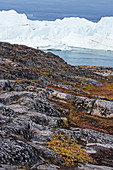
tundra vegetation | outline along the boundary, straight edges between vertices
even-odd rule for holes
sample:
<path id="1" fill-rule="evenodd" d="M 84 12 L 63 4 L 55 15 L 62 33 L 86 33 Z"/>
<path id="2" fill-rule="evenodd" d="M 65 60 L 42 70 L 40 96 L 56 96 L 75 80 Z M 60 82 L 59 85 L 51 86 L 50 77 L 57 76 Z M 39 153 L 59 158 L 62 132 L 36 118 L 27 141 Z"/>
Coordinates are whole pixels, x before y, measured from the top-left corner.
<path id="1" fill-rule="evenodd" d="M 61 58 L 49 52 L 46 53 L 38 49 L 34 49 L 26 46 L 0 42 L 0 120 L 0 168 L 5 169 L 12 169 L 12 170 L 25 168 L 30 169 L 64 169 L 69 166 L 78 167 L 83 166 L 83 168 L 91 168 L 93 167 L 98 169 L 98 166 L 104 166 L 104 170 L 108 167 L 113 167 L 113 86 L 113 67 L 81 66 L 72 66 L 68 64 Z"/>

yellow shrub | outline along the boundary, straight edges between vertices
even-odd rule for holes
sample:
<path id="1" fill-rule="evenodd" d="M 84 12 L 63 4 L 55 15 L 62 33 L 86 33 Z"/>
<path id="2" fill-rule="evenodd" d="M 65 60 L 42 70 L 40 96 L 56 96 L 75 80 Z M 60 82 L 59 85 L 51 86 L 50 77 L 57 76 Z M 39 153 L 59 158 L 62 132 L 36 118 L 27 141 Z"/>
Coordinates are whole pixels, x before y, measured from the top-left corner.
<path id="1" fill-rule="evenodd" d="M 52 149 L 63 158 L 64 162 L 63 165 L 68 166 L 72 166 L 77 162 L 82 162 L 80 163 L 87 162 L 85 163 L 92 162 L 92 159 L 88 153 L 79 146 L 81 145 L 78 145 L 76 140 L 75 139 L 71 139 L 68 135 L 64 134 L 59 134 L 61 135 L 54 134 L 52 137 L 54 138 L 49 142 L 46 143 L 48 148 Z"/>

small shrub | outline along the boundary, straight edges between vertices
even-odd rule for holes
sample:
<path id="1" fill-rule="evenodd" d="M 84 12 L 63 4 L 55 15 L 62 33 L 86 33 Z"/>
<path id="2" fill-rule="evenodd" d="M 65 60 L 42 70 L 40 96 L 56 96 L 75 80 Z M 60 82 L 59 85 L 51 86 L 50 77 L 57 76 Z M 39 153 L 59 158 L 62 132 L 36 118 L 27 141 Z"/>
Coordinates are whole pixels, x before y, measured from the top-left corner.
<path id="1" fill-rule="evenodd" d="M 61 125 L 60 123 L 60 128 L 69 128 L 70 127 L 67 120 L 62 120 Z"/>
<path id="2" fill-rule="evenodd" d="M 54 138 L 49 142 L 46 143 L 48 148 L 52 149 L 63 158 L 64 162 L 62 165 L 67 166 L 74 166 L 74 164 L 80 162 L 80 163 L 87 162 L 85 163 L 92 162 L 92 159 L 88 153 L 79 146 L 81 145 L 78 145 L 76 140 L 75 139 L 71 139 L 68 135 L 64 134 L 60 134 L 60 135 L 55 134 L 51 137 Z"/>

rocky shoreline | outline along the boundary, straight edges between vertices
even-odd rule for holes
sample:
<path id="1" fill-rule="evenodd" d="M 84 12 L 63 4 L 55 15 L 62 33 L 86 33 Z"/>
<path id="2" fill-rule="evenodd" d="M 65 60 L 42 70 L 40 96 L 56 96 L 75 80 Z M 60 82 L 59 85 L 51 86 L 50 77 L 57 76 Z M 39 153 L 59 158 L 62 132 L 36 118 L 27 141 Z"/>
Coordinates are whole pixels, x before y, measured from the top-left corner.
<path id="1" fill-rule="evenodd" d="M 51 53 L 44 53 L 43 51 L 34 49 L 26 46 L 14 45 L 7 43 L 0 42 L 0 170 L 20 170 L 24 169 L 29 170 L 41 169 L 53 170 L 62 169 L 67 170 L 71 169 L 75 170 L 79 169 L 90 170 L 94 169 L 105 170 L 113 170 L 113 92 L 113 68 L 106 67 L 84 66 L 72 66 L 68 64 L 61 58 Z M 47 148 L 46 143 L 51 140 L 53 134 L 58 134 L 60 133 L 67 134 L 72 139 L 76 139 L 83 149 L 90 153 L 94 161 L 94 164 L 79 164 L 77 163 L 72 167 L 61 166 L 63 161 L 59 154 L 57 154 L 54 150 Z"/>

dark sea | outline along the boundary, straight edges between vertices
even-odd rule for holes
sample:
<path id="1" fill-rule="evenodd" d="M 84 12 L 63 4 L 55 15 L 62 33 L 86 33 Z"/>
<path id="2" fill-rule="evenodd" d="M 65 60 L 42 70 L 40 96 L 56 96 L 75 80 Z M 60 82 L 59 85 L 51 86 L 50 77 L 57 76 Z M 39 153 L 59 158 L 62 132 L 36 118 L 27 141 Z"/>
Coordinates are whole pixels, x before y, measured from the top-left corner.
<path id="1" fill-rule="evenodd" d="M 113 0 L 0 0 L 0 11 L 3 10 L 8 10 L 12 9 L 17 11 L 19 13 L 25 13 L 29 19 L 34 20 L 51 20 L 62 19 L 65 17 L 78 17 L 85 18 L 89 20 L 94 22 L 98 22 L 99 21 L 101 17 L 108 16 L 113 16 Z M 113 68 L 113 52 L 111 51 L 97 50 L 86 49 L 76 48 L 70 51 L 60 51 L 52 50 L 52 52 L 58 55 L 64 59 L 64 60 L 70 64 L 75 65 L 85 65 L 108 66 L 112 66 Z"/>

